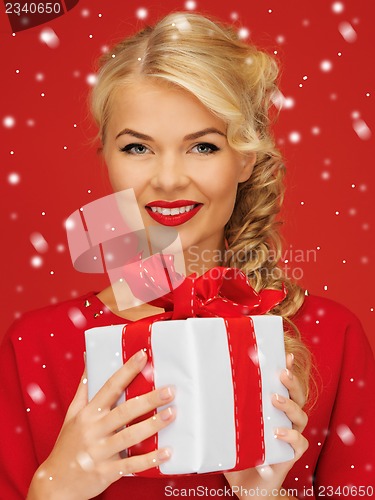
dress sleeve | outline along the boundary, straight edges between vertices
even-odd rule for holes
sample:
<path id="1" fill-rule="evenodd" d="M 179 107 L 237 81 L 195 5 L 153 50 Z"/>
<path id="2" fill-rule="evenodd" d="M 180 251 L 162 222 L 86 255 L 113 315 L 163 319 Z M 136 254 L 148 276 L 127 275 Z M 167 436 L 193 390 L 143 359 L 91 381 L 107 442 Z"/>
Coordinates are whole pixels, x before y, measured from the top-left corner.
<path id="1" fill-rule="evenodd" d="M 375 405 L 374 401 L 375 389 L 375 363 L 371 348 L 358 318 L 353 315 L 345 331 L 345 341 L 341 364 L 340 377 L 337 387 L 335 402 L 332 410 L 327 437 L 320 455 L 315 472 L 315 494 L 322 497 L 341 498 L 348 495 L 346 487 L 353 487 L 357 492 L 360 486 L 366 491 L 365 495 L 353 492 L 353 496 L 362 496 L 369 498 L 375 495 L 374 483 L 375 473 L 375 452 L 374 439 Z M 332 357 L 335 357 L 334 346 L 332 341 Z"/>
<path id="2" fill-rule="evenodd" d="M 1 497 L 8 500 L 25 499 L 32 477 L 38 466 L 28 419 L 28 413 L 23 399 L 18 369 L 11 333 L 15 339 L 22 338 L 22 328 L 14 326 L 6 336 L 0 348 L 0 402 L 1 414 L 0 437 L 0 461 L 1 465 L 0 478 L 0 487 Z"/>

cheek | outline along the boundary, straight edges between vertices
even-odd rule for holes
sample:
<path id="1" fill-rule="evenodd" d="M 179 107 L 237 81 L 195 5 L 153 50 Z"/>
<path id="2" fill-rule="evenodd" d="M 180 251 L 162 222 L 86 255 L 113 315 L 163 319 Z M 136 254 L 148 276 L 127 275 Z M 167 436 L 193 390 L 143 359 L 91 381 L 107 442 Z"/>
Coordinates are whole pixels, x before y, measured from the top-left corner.
<path id="1" fill-rule="evenodd" d="M 114 191 L 118 191 L 127 189 L 132 188 L 136 191 L 138 191 L 138 188 L 141 182 L 140 175 L 133 170 L 126 169 L 123 165 L 119 165 L 114 162 L 108 163 L 108 174 L 111 185 Z"/>
<path id="2" fill-rule="evenodd" d="M 232 214 L 235 203 L 238 183 L 232 178 L 216 177 L 214 183 L 210 180 L 210 193 L 206 192 L 217 215 L 217 220 L 221 224 L 227 222 Z"/>

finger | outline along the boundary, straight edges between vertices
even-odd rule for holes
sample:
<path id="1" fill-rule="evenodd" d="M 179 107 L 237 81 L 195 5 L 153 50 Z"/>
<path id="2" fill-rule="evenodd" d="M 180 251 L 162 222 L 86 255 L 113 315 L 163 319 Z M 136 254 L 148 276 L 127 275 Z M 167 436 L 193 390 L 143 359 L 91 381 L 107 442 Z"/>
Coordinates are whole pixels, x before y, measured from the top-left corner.
<path id="1" fill-rule="evenodd" d="M 164 463 L 170 459 L 172 452 L 169 448 L 161 448 L 161 449 L 142 455 L 122 459 L 106 463 L 103 468 L 102 474 L 104 478 L 109 478 L 109 485 L 124 476 L 137 473 L 143 471 L 156 467 Z"/>
<path id="2" fill-rule="evenodd" d="M 277 408 L 285 412 L 286 415 L 292 423 L 294 428 L 298 430 L 299 432 L 303 432 L 307 424 L 308 420 L 307 414 L 304 412 L 298 404 L 290 399 L 278 394 L 274 394 L 272 398 L 272 404 Z"/>
<path id="3" fill-rule="evenodd" d="M 280 379 L 284 386 L 288 389 L 290 398 L 298 404 L 302 409 L 305 404 L 306 399 L 304 390 L 298 378 L 293 373 L 290 369 L 286 368 L 287 369 L 283 370 L 280 376 Z"/>
<path id="4" fill-rule="evenodd" d="M 286 442 L 290 444 L 294 450 L 295 454 L 294 460 L 296 461 L 301 458 L 301 457 L 309 447 L 309 443 L 307 439 L 300 433 L 296 429 L 277 428 L 276 427 L 274 437 L 282 441 Z"/>
<path id="5" fill-rule="evenodd" d="M 122 451 L 143 441 L 149 437 L 155 434 L 175 420 L 175 407 L 168 407 L 155 415 L 141 422 L 131 425 L 107 438 L 106 442 L 105 451 L 108 455 L 101 458 L 108 458 Z"/>
<path id="6" fill-rule="evenodd" d="M 292 353 L 288 353 L 286 357 L 286 368 L 291 371 L 293 371 L 294 361 L 294 354 Z"/>
<path id="7" fill-rule="evenodd" d="M 103 419 L 102 424 L 103 433 L 108 435 L 109 434 L 128 424 L 140 416 L 148 413 L 156 408 L 170 403 L 175 398 L 175 390 L 173 386 L 167 386 L 162 388 L 155 390 L 141 396 L 136 397 L 126 401 L 115 408 Z"/>
<path id="8" fill-rule="evenodd" d="M 69 420 L 73 417 L 78 414 L 78 412 L 88 404 L 87 374 L 86 365 L 85 366 L 84 371 L 81 378 L 75 395 L 68 409 L 66 414 L 65 421 Z"/>
<path id="9" fill-rule="evenodd" d="M 116 402 L 125 389 L 137 375 L 141 372 L 145 365 L 147 360 L 147 355 L 142 349 L 134 355 L 119 369 L 108 379 L 90 402 L 88 406 L 97 414 L 98 410 L 101 414 L 106 413 L 102 410 L 109 410 Z"/>

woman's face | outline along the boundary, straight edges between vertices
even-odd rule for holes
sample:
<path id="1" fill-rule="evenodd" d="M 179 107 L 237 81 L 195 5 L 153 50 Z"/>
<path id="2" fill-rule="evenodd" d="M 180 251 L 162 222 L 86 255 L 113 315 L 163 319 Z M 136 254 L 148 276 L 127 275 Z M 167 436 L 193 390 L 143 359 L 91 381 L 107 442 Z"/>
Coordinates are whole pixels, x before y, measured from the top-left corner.
<path id="1" fill-rule="evenodd" d="M 113 189 L 119 191 L 133 187 L 145 225 L 156 225 L 173 226 L 179 232 L 184 250 L 193 246 L 202 249 L 214 250 L 223 246 L 224 227 L 233 212 L 238 183 L 246 181 L 250 177 L 255 160 L 255 155 L 244 157 L 229 147 L 226 137 L 226 123 L 215 116 L 190 93 L 177 87 L 168 87 L 143 80 L 118 91 L 115 97 L 106 133 L 106 141 L 103 151 Z"/>

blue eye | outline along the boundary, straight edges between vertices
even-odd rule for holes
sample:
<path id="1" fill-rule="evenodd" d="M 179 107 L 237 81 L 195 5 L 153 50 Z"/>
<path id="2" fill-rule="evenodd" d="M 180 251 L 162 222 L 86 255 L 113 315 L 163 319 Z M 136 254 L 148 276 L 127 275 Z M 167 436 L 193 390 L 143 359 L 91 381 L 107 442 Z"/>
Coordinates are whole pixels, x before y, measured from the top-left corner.
<path id="1" fill-rule="evenodd" d="M 192 149 L 197 148 L 197 152 L 200 154 L 208 155 L 213 153 L 219 150 L 219 149 L 216 145 L 209 143 L 200 143 L 193 147 L 194 148 Z"/>
<path id="2" fill-rule="evenodd" d="M 122 148 L 120 148 L 120 151 L 122 151 L 128 154 L 133 155 L 144 155 L 148 150 L 148 148 L 142 144 L 134 143 L 132 143 L 127 145 Z"/>

